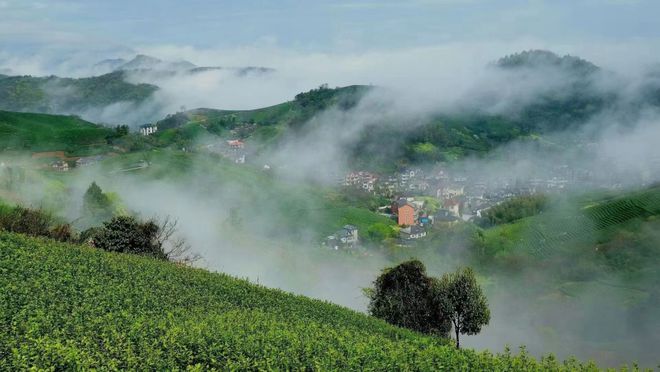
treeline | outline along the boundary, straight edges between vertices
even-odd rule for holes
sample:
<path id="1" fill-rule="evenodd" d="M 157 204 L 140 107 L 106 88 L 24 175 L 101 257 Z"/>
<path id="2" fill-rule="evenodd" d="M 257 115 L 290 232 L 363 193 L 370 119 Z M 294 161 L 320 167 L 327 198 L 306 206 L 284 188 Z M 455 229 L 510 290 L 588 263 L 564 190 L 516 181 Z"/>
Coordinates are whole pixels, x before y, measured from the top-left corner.
<path id="1" fill-rule="evenodd" d="M 511 223 L 526 217 L 533 216 L 543 212 L 548 207 L 548 197 L 543 194 L 535 194 L 531 195 L 520 196 L 506 201 L 490 208 L 482 213 L 481 218 L 477 219 L 476 223 L 482 227 L 489 227 L 497 225 Z"/>
<path id="2" fill-rule="evenodd" d="M 20 76 L 10 76 L 0 77 L 0 109 L 12 111 L 26 111 L 44 113 L 69 112 L 73 110 L 83 111 L 91 107 L 104 106 L 120 102 L 141 103 L 150 97 L 159 87 L 148 84 L 133 84 L 125 81 L 124 72 L 118 71 L 103 75 L 77 79 L 73 78 Z"/>

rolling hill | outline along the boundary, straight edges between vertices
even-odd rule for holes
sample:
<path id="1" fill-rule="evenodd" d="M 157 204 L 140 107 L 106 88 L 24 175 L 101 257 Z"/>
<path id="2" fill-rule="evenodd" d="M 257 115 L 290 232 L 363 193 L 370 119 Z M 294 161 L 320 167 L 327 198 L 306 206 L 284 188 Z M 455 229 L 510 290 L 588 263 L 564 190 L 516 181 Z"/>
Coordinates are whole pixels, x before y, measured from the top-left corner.
<path id="1" fill-rule="evenodd" d="M 0 109 L 12 111 L 47 113 L 75 113 L 79 114 L 95 107 L 101 107 L 122 102 L 138 104 L 150 97 L 159 88 L 149 84 L 132 84 L 125 81 L 125 72 L 118 71 L 99 76 L 83 78 L 62 78 L 54 76 L 44 77 L 20 76 L 8 76 L 0 77 Z"/>
<path id="2" fill-rule="evenodd" d="M 64 151 L 71 155 L 82 155 L 107 150 L 107 138 L 114 136 L 114 131 L 108 128 L 91 123 L 74 116 L 68 116 L 0 111 L 0 151 Z"/>
<path id="3" fill-rule="evenodd" d="M 481 156 L 501 145 L 514 140 L 532 141 L 543 147 L 549 144 L 538 139 L 562 132 L 575 133 L 568 138 L 575 143 L 590 140 L 579 135 L 582 124 L 607 111 L 612 119 L 625 114 L 628 122 L 642 106 L 653 107 L 657 101 L 652 86 L 645 85 L 631 102 L 620 98 L 627 85 L 616 76 L 587 61 L 571 56 L 560 57 L 551 52 L 534 50 L 506 56 L 489 66 L 489 70 L 497 79 L 498 84 L 510 85 L 509 90 L 504 96 L 500 89 L 490 89 L 486 86 L 477 88 L 463 99 L 450 111 L 431 112 L 427 115 L 404 117 L 399 115 L 381 116 L 375 123 L 369 123 L 344 145 L 347 153 L 351 154 L 351 163 L 357 167 L 386 171 L 415 164 L 442 161 L 450 161 L 472 155 Z M 174 130 L 187 125 L 200 125 L 209 133 L 245 138 L 257 145 L 276 147 L 285 140 L 304 140 L 307 134 L 323 125 L 336 125 L 338 131 L 350 130 L 352 121 L 360 121 L 360 115 L 369 116 L 371 111 L 379 112 L 392 103 L 386 101 L 375 107 L 372 99 L 364 106 L 362 99 L 372 93 L 384 93 L 382 87 L 352 86 L 336 88 L 321 87 L 296 95 L 294 100 L 270 107 L 243 111 L 221 110 L 202 108 L 171 115 L 158 123 L 161 128 Z M 328 123 L 316 119 L 327 109 L 337 110 L 340 114 Z"/>
<path id="4" fill-rule="evenodd" d="M 263 73 L 274 72 L 272 68 L 248 66 L 243 67 L 198 66 L 186 60 L 172 61 L 168 61 L 142 54 L 139 54 L 130 60 L 126 60 L 122 58 L 108 59 L 98 62 L 93 66 L 95 70 L 99 70 L 105 73 L 121 71 L 136 71 L 159 72 L 167 74 L 178 73 L 188 73 L 192 74 L 197 73 L 216 70 L 222 70 L 231 71 L 239 75 L 244 75 L 252 72 L 259 73 Z"/>
<path id="5" fill-rule="evenodd" d="M 332 304 L 261 287 L 227 276 L 137 256 L 108 253 L 86 247 L 75 246 L 0 232 L 0 286 L 3 290 L 0 314 L 0 370 L 42 369 L 143 369 L 166 370 L 180 369 L 203 370 L 269 369 L 348 370 L 597 370 L 595 365 L 569 361 L 563 364 L 550 357 L 539 361 L 526 355 L 478 353 L 470 350 L 457 350 L 442 341 L 390 326 L 383 322 Z"/>

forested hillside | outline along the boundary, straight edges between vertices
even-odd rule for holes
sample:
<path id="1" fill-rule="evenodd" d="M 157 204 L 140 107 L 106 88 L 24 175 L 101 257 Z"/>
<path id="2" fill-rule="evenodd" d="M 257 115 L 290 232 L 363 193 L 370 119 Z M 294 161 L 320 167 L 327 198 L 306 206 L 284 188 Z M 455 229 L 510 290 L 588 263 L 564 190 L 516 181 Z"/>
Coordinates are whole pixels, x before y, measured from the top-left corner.
<path id="1" fill-rule="evenodd" d="M 125 81 L 125 72 L 118 71 L 99 76 L 83 78 L 63 78 L 54 76 L 44 77 L 20 76 L 0 76 L 0 110 L 46 113 L 79 113 L 94 107 L 101 107 L 121 102 L 138 103 L 142 102 L 151 96 L 159 87 L 148 84 L 132 84 Z"/>

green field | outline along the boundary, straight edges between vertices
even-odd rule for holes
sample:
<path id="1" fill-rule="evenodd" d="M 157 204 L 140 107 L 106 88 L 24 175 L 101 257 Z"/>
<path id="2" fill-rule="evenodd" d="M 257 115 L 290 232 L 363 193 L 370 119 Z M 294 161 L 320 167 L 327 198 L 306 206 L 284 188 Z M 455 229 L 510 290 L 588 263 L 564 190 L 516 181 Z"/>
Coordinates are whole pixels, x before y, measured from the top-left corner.
<path id="1" fill-rule="evenodd" d="M 0 286 L 3 290 L 0 303 L 0 370 L 46 369 L 63 370 L 92 368 L 118 370 L 132 369 L 167 370 L 179 369 L 258 370 L 524 370 L 596 370 L 595 366 L 572 361 L 562 364 L 549 357 L 540 362 L 528 356 L 494 355 L 467 350 L 457 351 L 442 340 L 420 335 L 390 326 L 383 322 L 335 305 L 260 287 L 228 276 L 131 255 L 113 254 L 89 248 L 62 244 L 0 232 Z"/>
<path id="2" fill-rule="evenodd" d="M 604 242 L 620 231 L 631 228 L 636 228 L 635 223 L 652 223 L 660 213 L 660 187 L 652 187 L 647 189 L 631 192 L 618 193 L 613 196 L 595 195 L 591 197 L 587 195 L 572 196 L 567 200 L 557 201 L 543 214 L 522 219 L 514 223 L 502 225 L 485 230 L 486 245 L 493 256 L 516 252 L 540 257 L 553 255 L 557 253 L 566 254 L 567 248 Z"/>
<path id="3" fill-rule="evenodd" d="M 112 130 L 83 120 L 77 117 L 71 116 L 23 113 L 0 111 L 0 151 L 65 151 L 69 155 L 82 155 L 99 152 L 107 149 L 107 137 L 113 134 Z"/>

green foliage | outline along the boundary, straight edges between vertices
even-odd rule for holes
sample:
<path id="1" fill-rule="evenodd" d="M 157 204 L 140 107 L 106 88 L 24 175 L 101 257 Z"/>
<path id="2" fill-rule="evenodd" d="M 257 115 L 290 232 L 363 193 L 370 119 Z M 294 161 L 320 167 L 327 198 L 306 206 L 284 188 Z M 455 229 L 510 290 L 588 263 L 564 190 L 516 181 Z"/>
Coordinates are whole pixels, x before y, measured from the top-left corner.
<path id="1" fill-rule="evenodd" d="M 103 227 L 92 236 L 93 246 L 110 252 L 131 253 L 149 256 L 164 260 L 169 259 L 163 248 L 163 243 L 159 241 L 160 227 L 153 221 L 140 222 L 135 217 L 127 216 L 119 216 L 113 218 L 109 221 L 104 223 Z"/>
<path id="2" fill-rule="evenodd" d="M 58 150 L 65 151 L 73 155 L 83 155 L 97 152 L 107 149 L 107 139 L 115 136 L 112 130 L 85 121 L 73 116 L 66 116 L 10 112 L 0 111 L 0 151 L 11 150 L 44 151 L 54 151 Z"/>
<path id="3" fill-rule="evenodd" d="M 485 227 L 509 223 L 511 223 L 526 217 L 530 217 L 539 214 L 547 207 L 548 201 L 547 195 L 539 194 L 520 196 L 507 200 L 500 204 L 496 205 L 482 213 L 482 218 L 475 222 L 480 226 Z"/>
<path id="4" fill-rule="evenodd" d="M 58 224 L 53 216 L 43 210 L 26 208 L 21 206 L 11 207 L 3 206 L 0 209 L 0 230 L 24 234 L 39 237 L 47 237 L 62 241 L 71 241 L 73 237 L 73 232 L 68 224 Z"/>
<path id="5" fill-rule="evenodd" d="M 115 127 L 115 131 L 117 135 L 117 136 L 122 137 L 120 136 L 125 136 L 129 134 L 129 127 L 126 125 L 119 125 Z"/>
<path id="6" fill-rule="evenodd" d="M 486 298 L 476 280 L 474 272 L 469 268 L 462 268 L 453 273 L 446 273 L 434 284 L 435 300 L 439 305 L 442 313 L 450 319 L 453 326 L 456 337 L 456 347 L 460 349 L 460 334 L 475 335 L 481 331 L 482 326 L 487 325 L 490 320 L 490 312 Z"/>
<path id="7" fill-rule="evenodd" d="M 114 254 L 95 249 L 58 243 L 0 232 L 0 287 L 2 296 L 0 310 L 0 370 L 107 370 L 408 370 L 425 371 L 448 370 L 573 370 L 597 371 L 597 366 L 573 361 L 565 365 L 550 357 L 538 362 L 523 351 L 518 357 L 508 352 L 501 355 L 464 350 L 444 345 L 438 340 L 388 325 L 384 322 L 332 304 L 261 287 L 224 275 L 133 255 Z"/>
<path id="8" fill-rule="evenodd" d="M 366 236 L 367 240 L 375 243 L 379 243 L 385 241 L 383 240 L 390 239 L 398 237 L 397 236 L 396 232 L 391 225 L 389 225 L 382 223 L 376 223 L 370 226 L 369 226 L 366 232 Z"/>
<path id="9" fill-rule="evenodd" d="M 132 84 L 125 81 L 125 72 L 118 71 L 99 76 L 75 79 L 71 78 L 18 76 L 0 78 L 0 109 L 12 111 L 27 111 L 43 113 L 72 112 L 81 112 L 89 108 L 106 106 L 114 103 L 125 102 L 139 103 L 150 97 L 159 88 L 148 84 Z"/>
<path id="10" fill-rule="evenodd" d="M 374 287 L 366 291 L 370 301 L 369 306 L 369 314 L 384 320 L 391 324 L 428 334 L 446 336 L 451 328 L 451 324 L 440 307 L 435 304 L 432 278 L 428 277 L 424 266 L 419 260 L 411 260 L 400 264 L 392 268 L 386 268 L 374 283 Z"/>
<path id="11" fill-rule="evenodd" d="M 112 204 L 107 195 L 103 193 L 100 187 L 94 181 L 86 191 L 83 197 L 83 216 L 95 223 L 102 222 L 112 217 L 113 213 Z"/>
<path id="12" fill-rule="evenodd" d="M 416 162 L 427 162 L 438 161 L 442 159 L 440 150 L 437 146 L 432 143 L 426 142 L 422 142 L 420 143 L 416 143 L 412 145 L 412 151 L 411 158 Z"/>

